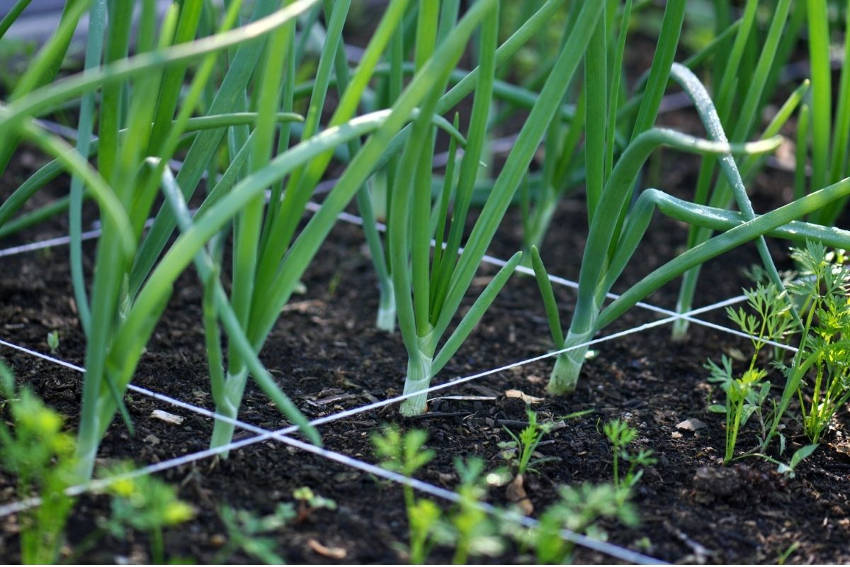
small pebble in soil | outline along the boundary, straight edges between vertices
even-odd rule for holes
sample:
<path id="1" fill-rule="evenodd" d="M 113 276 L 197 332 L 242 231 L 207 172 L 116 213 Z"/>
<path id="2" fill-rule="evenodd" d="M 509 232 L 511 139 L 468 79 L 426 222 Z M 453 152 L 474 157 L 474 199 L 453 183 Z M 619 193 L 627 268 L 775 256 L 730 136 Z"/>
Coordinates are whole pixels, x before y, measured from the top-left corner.
<path id="1" fill-rule="evenodd" d="M 696 418 L 688 418 L 678 423 L 676 426 L 677 429 L 681 430 L 694 432 L 707 427 L 705 423 L 700 420 Z"/>

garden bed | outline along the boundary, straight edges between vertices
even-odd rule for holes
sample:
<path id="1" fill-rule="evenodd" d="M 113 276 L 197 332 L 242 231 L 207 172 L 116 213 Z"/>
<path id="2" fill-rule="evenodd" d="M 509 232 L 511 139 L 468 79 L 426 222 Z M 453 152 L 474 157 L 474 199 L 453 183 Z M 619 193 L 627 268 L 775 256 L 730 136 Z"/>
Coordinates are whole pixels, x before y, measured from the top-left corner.
<path id="1" fill-rule="evenodd" d="M 541 419 L 559 423 L 538 448 L 539 455 L 558 458 L 526 476 L 525 488 L 537 513 L 552 502 L 557 485 L 611 480 L 611 450 L 601 431 L 602 423 L 620 417 L 639 430 L 637 447 L 653 450 L 658 463 L 647 468 L 632 497 L 642 522 L 631 529 L 603 520 L 610 542 L 668 562 L 771 563 L 842 563 L 850 560 L 846 545 L 850 527 L 847 498 L 850 447 L 838 429 L 797 469 L 793 479 L 778 473 L 774 464 L 752 458 L 721 467 L 724 440 L 723 417 L 706 411 L 719 392 L 707 382 L 706 359 L 749 348 L 748 341 L 719 330 L 693 325 L 686 343 L 673 343 L 666 324 L 597 344 L 573 396 L 553 398 L 544 394 L 551 359 L 525 364 L 430 394 L 429 412 L 418 418 L 401 419 L 394 404 L 333 421 L 319 427 L 326 449 L 369 463 L 377 462 L 369 438 L 387 422 L 426 430 L 437 457 L 416 476 L 423 481 L 451 491 L 459 482 L 451 462 L 455 456 L 481 456 L 490 470 L 505 464 L 498 443 L 509 439 L 504 427 L 518 432 L 527 420 L 523 400 L 505 396 L 510 389 L 538 398 L 531 406 Z M 207 458 L 172 467 L 161 473 L 198 512 L 194 520 L 166 532 L 167 557 L 213 562 L 226 537 L 218 512 L 224 504 L 266 515 L 302 485 L 338 503 L 336 510 L 316 510 L 273 534 L 280 554 L 289 562 L 405 563 L 406 515 L 400 486 L 353 468 L 269 439 L 233 451 L 227 459 Z M 325 417 L 401 394 L 405 357 L 399 337 L 375 330 L 376 286 L 360 228 L 340 222 L 303 279 L 308 291 L 290 301 L 262 353 L 262 361 L 309 418 Z M 0 339 L 44 353 L 47 332 L 59 330 L 58 359 L 81 365 L 84 346 L 72 306 L 65 246 L 2 257 Z M 200 292 L 194 272 L 183 274 L 137 372 L 133 385 L 204 408 L 211 408 L 200 318 Z M 470 339 L 441 374 L 438 383 L 539 356 L 551 348 L 536 285 L 531 277 L 514 276 Z M 212 420 L 132 390 L 126 400 L 137 431 L 132 437 L 118 419 L 112 425 L 99 451 L 100 460 L 128 458 L 143 466 L 190 456 L 207 448 Z M 76 426 L 82 374 L 4 346 L 2 354 L 20 378 Z M 549 272 L 575 279 L 583 236 L 583 202 L 575 197 L 563 201 L 544 250 Z M 758 260 L 753 248 L 747 246 L 703 267 L 699 306 L 737 296 L 747 281 L 741 270 Z M 636 257 L 644 260 L 624 278 L 629 283 L 675 253 L 685 231 L 674 222 L 658 217 Z M 145 538 L 137 534 L 124 541 L 106 538 L 74 561 L 91 562 L 149 561 Z M 68 526 L 70 551 L 88 536 L 108 509 L 107 497 L 83 495 Z M 254 385 L 250 385 L 238 418 L 261 429 L 276 430 L 287 424 Z M 18 562 L 15 516 L 6 516 L 0 542 L 3 562 Z M 662 316 L 637 307 L 602 334 L 628 330 Z M 506 258 L 519 244 L 517 232 L 508 228 L 498 237 L 491 253 Z M 776 173 L 761 178 L 755 200 L 773 201 L 775 187 L 788 181 Z M 575 561 L 605 564 L 617 559 L 578 546 Z M 654 305 L 671 308 L 677 291 L 671 284 L 648 299 Z M 533 556 L 514 545 L 494 562 L 533 562 Z M 0 503 L 15 501 L 14 484 L 0 476 Z M 680 164 L 664 173 L 672 189 L 688 175 Z M 157 408 L 185 418 L 179 426 L 150 417 Z M 509 505 L 504 488 L 491 488 L 486 501 L 499 506 Z M 556 285 L 561 304 L 570 308 L 574 291 Z M 721 308 L 698 317 L 728 326 Z M 450 550 L 436 548 L 429 559 L 442 562 L 451 559 Z M 485 265 L 479 273 L 478 290 L 495 270 Z M 680 424 L 688 419 L 706 424 L 693 432 Z M 42 232 L 21 235 L 21 240 L 39 240 L 50 234 Z M 590 412 L 572 420 L 562 417 L 583 410 Z M 252 561 L 251 556 L 235 555 L 230 561 Z M 237 442 L 254 434 L 238 431 Z M 511 212 L 503 227 L 515 226 Z M 755 443 L 745 435 L 741 447 Z"/>
<path id="2" fill-rule="evenodd" d="M 67 562 L 118 563 L 190 562 L 419 563 L 414 520 L 445 512 L 429 536 L 446 540 L 426 550 L 428 562 L 539 562 L 850 563 L 850 445 L 846 397 L 821 438 L 802 435 L 799 403 L 819 395 L 787 386 L 792 405 L 779 411 L 780 442 L 763 441 L 769 456 L 741 455 L 760 444 L 753 418 L 730 444 L 734 402 L 710 377 L 707 360 L 749 360 L 754 344 L 726 317 L 725 306 L 743 304 L 748 268 L 771 256 L 780 270 L 793 269 L 786 240 L 732 247 L 771 230 L 798 230 L 849 249 L 848 211 L 836 222 L 822 203 L 850 192 L 846 159 L 850 119 L 850 71 L 830 75 L 830 27 L 843 29 L 844 58 L 850 58 L 850 18 L 821 0 L 795 4 L 781 0 L 771 12 L 754 2 L 712 5 L 713 30 L 685 15 L 685 3 L 521 3 L 412 3 L 311 3 L 258 0 L 255 15 L 210 12 L 209 3 L 185 2 L 161 18 L 149 2 L 137 17 L 99 2 L 91 6 L 86 75 L 57 82 L 83 3 L 69 4 L 56 34 L 21 79 L 5 81 L 0 129 L 0 225 L 69 196 L 67 174 L 22 197 L 51 155 L 83 181 L 90 200 L 78 210 L 81 186 L 71 189 L 70 210 L 91 231 L 72 270 L 65 211 L 0 241 L 0 376 L 4 403 L 0 483 L 0 560 L 11 563 L 42 556 Z M 643 278 L 661 266 L 672 276 L 731 247 L 703 265 L 686 340 L 671 341 L 679 277 L 600 330 L 599 290 L 646 296 Z M 770 372 L 729 373 L 724 387 L 759 388 L 766 413 L 786 384 L 805 383 L 826 355 L 846 356 L 847 316 L 823 342 L 791 339 L 800 354 L 786 374 L 758 359 Z M 74 440 L 26 448 L 28 395 L 10 386 L 6 363 L 16 378 L 62 415 Z M 422 468 L 401 475 L 376 448 L 376 436 L 399 430 L 427 434 Z M 166 488 L 166 481 L 193 510 L 163 507 L 148 525 L 114 520 L 142 486 Z M 536 229 L 566 334 L 552 330 L 553 304 L 524 267 L 503 281 L 497 269 L 522 248 L 533 260 Z M 61 506 L 65 487 L 91 477 L 95 484 L 75 487 L 70 521 L 37 540 L 48 553 L 33 556 L 28 508 Z M 563 380 L 584 361 L 576 391 L 563 397 L 546 393 L 554 349 L 580 349 L 558 358 Z M 544 423 L 527 471 L 505 447 L 521 430 Z M 651 206 L 725 232 L 702 246 L 687 224 L 658 213 L 643 234 Z M 176 241 L 159 223 L 146 233 L 142 225 L 162 206 L 177 214 L 183 237 Z M 357 226 L 373 206 L 389 227 L 379 256 L 378 235 Z M 617 421 L 635 434 L 627 455 L 611 447 L 610 425 Z M 768 167 L 751 177 L 756 155 L 776 151 L 792 174 Z M 771 82 L 799 60 L 807 67 L 810 83 Z M 385 292 L 380 311 L 398 327 L 393 334 L 377 329 L 379 276 Z M 414 392 L 433 376 L 426 412 L 420 412 Z M 466 556 L 462 539 L 469 535 L 492 553 Z M 632 187 L 657 187 L 685 203 L 648 191 L 629 201 Z M 479 458 L 488 483 L 465 483 Z M 689 202 L 730 206 L 733 195 L 740 217 Z M 309 444 L 305 415 L 321 434 L 322 447 Z M 178 192 L 195 192 L 190 204 L 204 210 L 192 217 Z M 122 399 L 135 431 L 125 425 L 113 405 Z M 384 452 L 404 453 L 411 438 L 398 438 Z M 133 472 L 119 478 L 111 466 L 127 460 Z M 828 226 L 786 225 L 803 216 Z M 627 462 L 641 451 L 638 480 Z M 89 130 L 98 134 L 96 153 L 88 153 Z M 736 89 L 737 76 L 753 77 L 748 89 Z M 235 510 L 242 511 L 243 534 L 234 529 Z M 449 251 L 429 253 L 431 238 Z M 547 233 L 548 204 L 558 204 Z M 454 245 L 467 247 L 456 266 Z"/>

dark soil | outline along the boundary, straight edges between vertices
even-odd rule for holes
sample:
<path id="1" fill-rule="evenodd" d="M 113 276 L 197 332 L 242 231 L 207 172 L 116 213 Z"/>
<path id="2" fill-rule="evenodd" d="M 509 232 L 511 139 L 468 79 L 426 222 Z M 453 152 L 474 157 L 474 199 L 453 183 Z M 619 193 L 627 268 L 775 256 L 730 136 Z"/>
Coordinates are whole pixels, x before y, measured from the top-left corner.
<path id="1" fill-rule="evenodd" d="M 554 501 L 558 485 L 611 481 L 613 458 L 600 426 L 612 418 L 624 419 L 640 431 L 635 447 L 653 450 L 658 462 L 646 470 L 633 496 L 642 523 L 633 529 L 602 521 L 610 541 L 670 562 L 775 563 L 795 544 L 787 560 L 796 563 L 844 563 L 850 561 L 850 508 L 848 504 L 850 450 L 841 427 L 845 413 L 816 453 L 800 465 L 793 479 L 777 474 L 775 465 L 753 457 L 723 468 L 724 419 L 705 410 L 718 396 L 702 364 L 737 349 L 748 353 L 749 343 L 720 331 L 694 325 L 686 342 L 673 343 L 666 325 L 599 344 L 574 394 L 559 399 L 545 396 L 550 360 L 528 364 L 437 393 L 423 417 L 402 420 L 393 406 L 330 423 L 320 428 L 326 448 L 376 463 L 369 437 L 388 421 L 427 430 L 436 457 L 417 477 L 450 490 L 459 482 L 451 461 L 456 457 L 480 456 L 490 469 L 505 465 L 497 443 L 508 440 L 504 427 L 518 432 L 526 421 L 525 402 L 505 395 L 511 389 L 543 399 L 532 404 L 540 419 L 562 422 L 539 446 L 539 456 L 556 458 L 526 477 L 525 488 L 537 514 Z M 227 459 L 203 460 L 161 473 L 198 512 L 194 520 L 166 532 L 167 557 L 213 562 L 226 537 L 217 510 L 226 505 L 266 515 L 303 485 L 338 504 L 337 510 L 315 510 L 273 535 L 283 558 L 295 563 L 405 563 L 406 519 L 401 487 L 270 440 L 234 451 Z M 376 285 L 360 229 L 341 223 L 336 227 L 304 279 L 308 292 L 290 301 L 262 352 L 263 361 L 307 416 L 324 416 L 401 393 L 406 357 L 399 337 L 375 330 Z M 0 258 L 0 338 L 47 353 L 46 333 L 59 330 L 59 358 L 82 365 L 84 347 L 72 302 L 65 247 Z M 182 277 L 138 370 L 134 384 L 211 409 L 196 276 L 190 271 Z M 514 276 L 473 335 L 436 380 L 441 382 L 535 356 L 552 348 L 536 286 L 531 278 Z M 112 425 L 100 449 L 101 460 L 130 459 L 141 466 L 206 449 L 211 420 L 132 392 L 125 399 L 137 431 L 132 437 L 118 420 Z M 81 390 L 81 374 L 4 347 L 1 353 L 21 383 L 28 384 L 75 427 Z M 543 250 L 549 272 L 576 279 L 585 230 L 583 202 L 575 197 L 564 201 Z M 753 246 L 745 247 L 703 267 L 697 304 L 704 305 L 739 294 L 746 281 L 741 271 L 757 260 Z M 683 225 L 657 217 L 620 288 L 674 256 L 686 237 Z M 75 561 L 102 563 L 150 560 L 146 536 L 132 533 L 125 542 L 107 537 Z M 106 496 L 80 496 L 68 528 L 70 554 L 109 512 Z M 239 418 L 262 428 L 277 429 L 286 424 L 271 403 L 250 384 Z M 693 163 L 678 158 L 664 161 L 665 188 L 672 190 L 693 185 Z M 762 178 L 755 198 L 757 211 L 775 203 L 789 181 L 774 175 Z M 2 519 L 0 561 L 19 562 L 16 517 Z M 603 332 L 603 336 L 659 317 L 638 307 Z M 503 259 L 518 248 L 519 232 L 509 227 L 498 237 L 492 252 Z M 667 308 L 673 307 L 677 287 L 671 284 L 647 300 Z M 12 477 L 0 476 L 0 503 L 17 500 Z M 515 547 L 493 561 L 515 563 L 534 559 Z M 573 291 L 559 287 L 556 291 L 567 321 L 574 297 Z M 150 418 L 155 408 L 183 416 L 180 426 Z M 576 561 L 609 563 L 612 558 L 578 549 Z M 805 443 L 796 424 L 786 424 L 791 449 Z M 507 506 L 504 488 L 491 488 L 487 501 Z M 495 269 L 483 266 L 472 292 L 480 291 Z M 676 427 L 686 419 L 703 421 L 705 427 L 693 432 Z M 447 562 L 451 551 L 437 548 L 430 559 Z M 738 446 L 751 447 L 755 439 L 747 429 Z M 704 315 L 707 320 L 726 323 L 721 311 Z M 41 232 L 19 235 L 16 242 L 52 234 Z M 505 227 L 520 226 L 516 214 L 510 211 Z M 249 562 L 257 559 L 237 553 L 229 561 Z M 590 409 L 580 418 L 563 420 L 564 415 Z M 781 259 L 785 243 L 771 243 Z"/>

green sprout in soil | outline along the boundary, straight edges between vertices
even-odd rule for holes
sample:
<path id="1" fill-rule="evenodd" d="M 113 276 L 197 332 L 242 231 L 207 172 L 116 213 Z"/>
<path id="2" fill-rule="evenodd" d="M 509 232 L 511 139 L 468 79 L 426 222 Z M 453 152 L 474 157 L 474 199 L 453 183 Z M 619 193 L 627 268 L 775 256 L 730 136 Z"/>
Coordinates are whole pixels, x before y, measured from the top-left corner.
<path id="1" fill-rule="evenodd" d="M 40 500 L 38 506 L 20 513 L 21 562 L 26 563 L 56 563 L 63 543 L 65 526 L 75 500 L 66 491 L 77 481 L 74 437 L 62 431 L 63 419 L 26 388 L 16 391 L 13 376 L 6 366 L 0 363 L 0 388 L 12 418 L 12 428 L 0 422 L 0 453 L 3 467 L 17 476 L 18 496 L 23 500 L 37 493 Z M 133 477 L 126 476 L 133 469 L 128 462 L 105 470 L 104 478 L 120 477 L 107 485 L 104 491 L 111 495 L 111 514 L 108 519 L 99 522 L 98 529 L 87 536 L 74 551 L 75 556 L 91 548 L 105 532 L 124 540 L 128 528 L 147 533 L 150 539 L 152 563 L 162 563 L 164 559 L 163 528 L 187 521 L 195 514 L 193 508 L 176 497 L 176 489 L 149 475 Z"/>
<path id="2" fill-rule="evenodd" d="M 21 562 L 29 564 L 56 563 L 64 538 L 64 529 L 74 501 L 65 490 L 74 483 L 74 438 L 63 430 L 63 418 L 48 407 L 27 388 L 17 390 L 10 370 L 0 361 L 0 385 L 5 406 L 11 418 L 12 427 L 7 426 L 4 419 L 0 424 L 0 461 L 5 469 L 17 477 L 17 497 L 23 500 L 37 494 L 41 501 L 39 506 L 23 512 L 19 516 Z"/>
<path id="3" fill-rule="evenodd" d="M 266 534 L 274 533 L 297 517 L 293 503 L 279 503 L 274 512 L 268 515 L 261 517 L 248 510 L 237 510 L 228 506 L 223 506 L 218 512 L 227 532 L 227 541 L 215 556 L 214 562 L 219 564 L 227 562 L 232 555 L 240 551 L 267 564 L 274 565 L 285 564 L 284 559 L 276 553 L 277 542 Z"/>
<path id="4" fill-rule="evenodd" d="M 606 518 L 616 519 L 625 526 L 635 526 L 639 520 L 633 505 L 622 498 L 622 490 L 611 484 L 594 485 L 586 482 L 577 487 L 563 486 L 558 489 L 559 500 L 543 511 L 540 517 L 538 526 L 531 531 L 530 538 L 536 553 L 537 562 L 544 564 L 561 564 L 570 562 L 574 544 L 561 538 L 561 530 L 566 529 L 600 540 L 606 539 L 606 534 L 598 524 L 599 520 Z"/>
<path id="5" fill-rule="evenodd" d="M 799 542 L 795 541 L 786 548 L 783 552 L 779 554 L 775 562 L 780 565 L 784 565 L 790 556 L 799 548 L 800 544 Z"/>
<path id="6" fill-rule="evenodd" d="M 408 477 L 412 476 L 422 467 L 435 457 L 435 451 L 423 448 L 428 435 L 425 431 L 415 429 L 402 434 L 401 430 L 396 426 L 386 426 L 382 433 L 372 435 L 372 442 L 376 455 L 382 459 L 380 466 L 398 472 Z M 417 499 L 411 486 L 404 485 L 403 489 L 409 527 L 409 553 L 411 563 L 423 564 L 433 544 L 433 535 L 442 511 L 435 503 L 427 499 Z"/>
<path id="7" fill-rule="evenodd" d="M 730 319 L 745 332 L 752 336 L 753 352 L 748 368 L 739 375 L 735 374 L 731 360 L 724 356 L 720 366 L 709 360 L 710 380 L 719 383 L 726 396 L 726 405 L 714 405 L 708 409 L 726 414 L 726 446 L 724 462 L 728 463 L 733 457 L 738 433 L 752 415 L 757 416 L 760 425 L 758 447 L 744 455 L 756 454 L 774 460 L 764 453 L 774 437 L 779 436 L 780 456 L 785 450 L 785 436 L 779 432 L 779 425 L 791 406 L 792 400 L 797 399 L 803 431 L 814 447 L 818 444 L 836 412 L 850 399 L 850 348 L 847 337 L 850 332 L 850 272 L 845 264 L 846 258 L 842 249 L 830 252 L 820 243 L 807 241 L 805 247 L 792 249 L 792 256 L 801 270 L 790 279 L 785 291 L 780 291 L 771 284 L 758 283 L 756 288 L 745 292 L 750 313 L 742 308 L 727 310 Z M 770 398 L 770 384 L 766 367 L 760 365 L 759 354 L 768 341 L 786 344 L 796 335 L 797 350 L 789 363 L 783 360 L 780 349 L 776 349 L 771 365 L 780 370 L 785 379 L 782 395 L 778 401 Z M 790 473 L 802 459 L 814 450 L 806 446 L 797 450 L 788 464 L 779 463 L 784 472 Z M 791 316 L 793 308 L 799 313 L 800 321 Z"/>
<path id="8" fill-rule="evenodd" d="M 479 505 L 487 492 L 484 471 L 484 461 L 476 456 L 467 460 L 455 459 L 455 467 L 461 482 L 457 489 L 460 499 L 454 510 L 449 513 L 449 521 L 454 529 L 452 535 L 455 552 L 452 559 L 453 564 L 468 564 L 468 557 L 497 556 L 504 550 L 505 544 L 499 533 L 499 522 L 486 513 Z"/>
<path id="9" fill-rule="evenodd" d="M 538 423 L 537 413 L 529 408 L 525 408 L 529 424 L 517 435 L 505 426 L 504 429 L 511 438 L 511 441 L 500 442 L 499 446 L 502 450 L 501 454 L 511 465 L 517 475 L 524 475 L 526 471 L 536 472 L 532 465 L 544 462 L 553 458 L 538 458 L 532 462 L 532 458 L 537 447 L 543 438 L 552 428 L 552 423 Z"/>
<path id="10" fill-rule="evenodd" d="M 152 563 L 162 564 L 165 559 L 163 533 L 164 528 L 177 525 L 191 519 L 195 513 L 193 507 L 178 499 L 175 488 L 150 475 L 120 478 L 109 484 L 105 490 L 111 497 L 111 516 L 99 526 L 115 538 L 126 539 L 128 528 L 149 534 Z M 105 478 L 120 477 L 131 471 L 132 467 L 128 462 L 108 468 L 104 474 Z"/>
<path id="11" fill-rule="evenodd" d="M 484 474 L 484 461 L 475 457 L 465 460 L 456 457 L 454 464 L 460 480 L 458 490 L 459 500 L 451 510 L 445 512 L 432 500 L 425 498 L 416 498 L 411 487 L 403 486 L 409 526 L 409 559 L 411 563 L 420 564 L 425 562 L 432 548 L 436 545 L 454 548 L 453 564 L 466 564 L 469 557 L 492 556 L 498 555 L 504 548 L 504 543 L 500 535 L 500 525 L 485 512 L 479 504 L 486 494 L 486 487 L 493 473 Z M 384 459 L 380 465 L 409 477 L 433 458 L 434 451 L 422 449 L 427 435 L 424 431 L 414 429 L 403 434 L 396 426 L 387 426 L 382 433 L 371 437 L 376 454 Z"/>
<path id="12" fill-rule="evenodd" d="M 801 447 L 792 454 L 790 460 L 786 463 L 772 457 L 763 453 L 752 453 L 752 456 L 756 456 L 777 465 L 777 472 L 791 478 L 795 478 L 798 465 L 805 459 L 811 455 L 817 448 L 819 444 L 809 444 Z M 780 447 L 780 454 L 784 452 L 784 447 Z"/>
<path id="13" fill-rule="evenodd" d="M 298 510 L 296 522 L 300 522 L 306 520 L 313 511 L 321 509 L 336 510 L 337 505 L 334 500 L 315 494 L 313 490 L 307 486 L 303 486 L 293 490 L 293 497 L 298 503 Z"/>
<path id="14" fill-rule="evenodd" d="M 764 369 L 749 368 L 739 377 L 734 377 L 731 359 L 724 355 L 719 366 L 709 359 L 707 367 L 710 371 L 709 381 L 718 383 L 725 394 L 725 404 L 715 404 L 708 407 L 709 411 L 724 414 L 726 419 L 725 430 L 726 441 L 723 461 L 725 465 L 732 461 L 740 429 L 744 426 L 753 414 L 757 415 L 760 423 L 764 424 L 762 410 L 770 390 L 770 383 L 765 380 L 767 373 Z"/>
<path id="15" fill-rule="evenodd" d="M 603 427 L 603 432 L 611 445 L 613 461 L 613 483 L 618 492 L 618 497 L 622 502 L 626 501 L 632 490 L 642 476 L 644 471 L 641 467 L 651 466 L 658 461 L 652 456 L 653 450 L 641 449 L 636 453 L 629 452 L 628 447 L 637 437 L 637 430 L 622 420 L 616 419 L 606 423 Z M 620 464 L 621 459 L 629 464 L 628 468 L 624 475 L 621 475 Z"/>
<path id="16" fill-rule="evenodd" d="M 55 330 L 51 331 L 47 334 L 46 340 L 51 353 L 54 354 L 58 351 L 60 342 L 59 339 L 59 332 Z"/>

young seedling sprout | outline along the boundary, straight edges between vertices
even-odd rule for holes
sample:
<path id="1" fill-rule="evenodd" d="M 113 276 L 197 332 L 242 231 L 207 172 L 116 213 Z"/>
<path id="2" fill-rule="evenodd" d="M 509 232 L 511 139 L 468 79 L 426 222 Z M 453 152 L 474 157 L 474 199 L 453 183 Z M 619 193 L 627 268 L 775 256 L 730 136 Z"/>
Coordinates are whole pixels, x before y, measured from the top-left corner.
<path id="1" fill-rule="evenodd" d="M 629 452 L 628 447 L 637 437 L 637 430 L 622 420 L 616 419 L 606 423 L 603 427 L 604 433 L 611 445 L 613 461 L 613 483 L 617 491 L 617 498 L 624 503 L 628 498 L 632 489 L 643 475 L 643 469 L 638 467 L 649 466 L 656 463 L 652 450 L 641 449 L 636 453 Z M 620 469 L 620 459 L 629 463 L 627 471 L 623 475 Z"/>
<path id="2" fill-rule="evenodd" d="M 0 392 L 14 428 L 7 427 L 5 419 L 0 421 L 0 462 L 5 470 L 17 476 L 17 497 L 24 500 L 36 494 L 42 500 L 39 506 L 22 512 L 19 517 L 21 562 L 27 564 L 50 564 L 58 561 L 64 540 L 64 530 L 74 499 L 65 492 L 74 482 L 74 438 L 63 430 L 63 418 L 49 408 L 27 388 L 16 389 L 12 372 L 0 361 Z"/>
<path id="3" fill-rule="evenodd" d="M 458 565 L 468 564 L 468 557 L 497 556 L 504 550 L 504 542 L 500 536 L 498 522 L 484 511 L 478 504 L 486 494 L 486 485 L 484 471 L 484 461 L 476 456 L 465 461 L 459 458 L 455 459 L 454 464 L 461 483 L 457 489 L 460 499 L 455 510 L 449 514 L 449 520 L 454 529 L 451 535 L 455 548 L 452 563 Z"/>
<path id="4" fill-rule="evenodd" d="M 47 343 L 51 353 L 54 354 L 58 351 L 59 347 L 59 335 L 58 331 L 54 330 L 49 332 L 46 337 Z"/>
<path id="5" fill-rule="evenodd" d="M 559 500 L 541 513 L 538 526 L 532 530 L 531 542 L 535 549 L 537 562 L 543 564 L 562 564 L 570 562 L 574 544 L 561 538 L 561 530 L 565 528 L 574 532 L 585 534 L 596 539 L 605 539 L 605 533 L 596 523 L 603 518 L 612 518 L 627 526 L 637 525 L 638 519 L 636 511 L 632 504 L 621 498 L 621 490 L 611 484 L 594 485 L 586 483 L 577 487 L 563 486 L 558 489 Z"/>
<path id="6" fill-rule="evenodd" d="M 528 471 L 536 472 L 532 465 L 553 459 L 540 458 L 534 461 L 531 460 L 542 438 L 552 429 L 551 423 L 539 423 L 537 419 L 537 413 L 529 408 L 525 408 L 529 424 L 517 435 L 505 426 L 504 429 L 512 439 L 508 442 L 499 443 L 503 457 L 513 465 L 516 475 L 523 475 Z"/>
<path id="7" fill-rule="evenodd" d="M 726 446 L 724 462 L 728 463 L 733 457 L 739 431 L 753 414 L 757 416 L 760 426 L 759 445 L 744 455 L 757 455 L 777 463 L 783 472 L 791 473 L 798 463 L 815 449 L 836 411 L 850 399 L 848 384 L 850 351 L 845 338 L 850 328 L 850 305 L 847 300 L 850 289 L 850 278 L 843 250 L 830 252 L 820 243 L 807 241 L 804 247 L 792 249 L 792 257 L 801 269 L 782 293 L 773 285 L 759 283 L 754 290 L 745 291 L 750 312 L 743 309 L 727 309 L 728 316 L 743 331 L 752 337 L 753 353 L 748 368 L 738 377 L 734 374 L 731 360 L 724 355 L 720 366 L 709 361 L 710 379 L 720 384 L 726 395 L 726 405 L 714 405 L 708 409 L 726 414 Z M 812 443 L 795 451 L 789 463 L 785 465 L 765 452 L 775 436 L 779 435 L 780 455 L 784 452 L 786 439 L 779 431 L 779 424 L 795 396 L 799 402 L 803 431 Z M 778 348 L 772 365 L 780 370 L 785 378 L 782 397 L 768 405 L 771 384 L 766 380 L 769 371 L 759 363 L 759 353 L 767 343 L 786 344 L 797 335 L 798 345 L 791 360 L 785 363 Z M 803 319 L 798 323 L 789 315 L 794 305 Z"/>
<path id="8" fill-rule="evenodd" d="M 126 539 L 128 528 L 147 533 L 150 539 L 151 563 L 163 564 L 165 560 L 163 529 L 188 521 L 196 515 L 194 508 L 177 497 L 175 488 L 148 474 L 132 478 L 126 477 L 108 485 L 106 491 L 111 497 L 111 516 L 102 522 L 102 527 L 113 536 L 120 539 Z M 120 476 L 132 471 L 130 464 L 126 463 L 108 468 L 104 474 L 105 478 Z"/>
<path id="9" fill-rule="evenodd" d="M 307 486 L 303 486 L 293 491 L 293 497 L 298 503 L 298 515 L 295 522 L 300 522 L 306 520 L 312 511 L 320 509 L 336 510 L 337 505 L 334 500 L 315 494 L 311 488 Z"/>
<path id="10" fill-rule="evenodd" d="M 377 456 L 382 458 L 381 466 L 409 477 L 413 476 L 418 470 L 433 459 L 435 455 L 433 450 L 423 448 L 428 434 L 422 430 L 414 429 L 403 434 L 397 426 L 386 426 L 382 433 L 373 435 L 371 439 Z M 424 563 L 433 544 L 433 537 L 441 515 L 441 509 L 431 500 L 416 498 L 412 487 L 404 484 L 403 489 L 409 528 L 409 554 L 411 563 L 418 564 Z"/>

